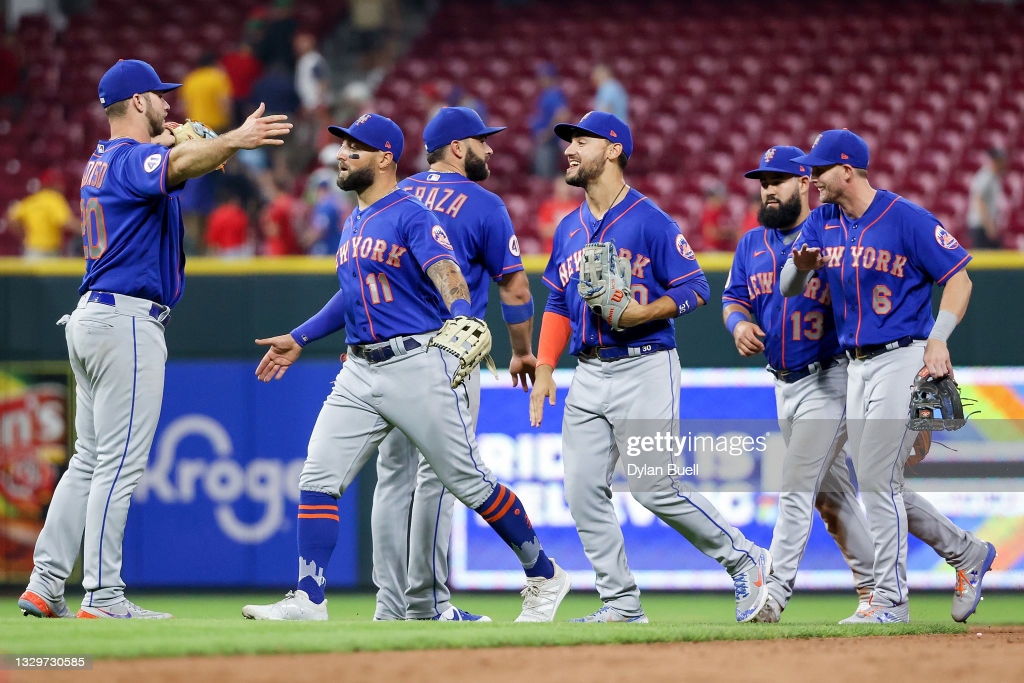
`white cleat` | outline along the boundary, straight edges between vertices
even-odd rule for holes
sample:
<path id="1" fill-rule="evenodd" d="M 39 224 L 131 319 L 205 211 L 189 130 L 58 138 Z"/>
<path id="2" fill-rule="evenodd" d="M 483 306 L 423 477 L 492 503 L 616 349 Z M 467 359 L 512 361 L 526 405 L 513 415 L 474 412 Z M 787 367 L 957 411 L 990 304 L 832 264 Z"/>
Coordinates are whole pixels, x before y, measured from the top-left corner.
<path id="1" fill-rule="evenodd" d="M 527 585 L 521 592 L 523 598 L 523 606 L 521 614 L 513 621 L 518 622 L 552 622 L 560 604 L 570 589 L 571 584 L 569 575 L 563 570 L 551 559 L 555 572 L 552 578 L 527 578 Z"/>
<path id="2" fill-rule="evenodd" d="M 242 613 L 245 618 L 260 620 L 328 621 L 327 598 L 320 604 L 313 603 L 306 592 L 301 590 L 295 590 L 287 593 L 284 599 L 270 605 L 247 605 L 242 608 Z"/>
<path id="3" fill-rule="evenodd" d="M 77 618 L 82 619 L 145 619 L 152 620 L 173 618 L 172 614 L 145 609 L 125 599 L 117 604 L 101 607 L 82 607 L 77 614 Z"/>

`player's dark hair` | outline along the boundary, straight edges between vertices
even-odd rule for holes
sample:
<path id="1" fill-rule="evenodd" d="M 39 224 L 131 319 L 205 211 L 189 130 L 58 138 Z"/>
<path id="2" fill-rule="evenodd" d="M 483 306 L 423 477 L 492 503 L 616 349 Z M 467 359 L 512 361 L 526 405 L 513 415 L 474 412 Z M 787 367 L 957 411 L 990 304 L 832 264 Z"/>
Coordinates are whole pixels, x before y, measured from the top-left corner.
<path id="1" fill-rule="evenodd" d="M 620 168 L 624 170 L 628 163 L 628 158 L 624 154 L 620 154 L 617 158 L 617 162 Z"/>
<path id="2" fill-rule="evenodd" d="M 449 148 L 447 145 L 428 153 L 426 159 L 428 165 L 436 163 L 442 161 L 444 158 L 445 151 Z"/>

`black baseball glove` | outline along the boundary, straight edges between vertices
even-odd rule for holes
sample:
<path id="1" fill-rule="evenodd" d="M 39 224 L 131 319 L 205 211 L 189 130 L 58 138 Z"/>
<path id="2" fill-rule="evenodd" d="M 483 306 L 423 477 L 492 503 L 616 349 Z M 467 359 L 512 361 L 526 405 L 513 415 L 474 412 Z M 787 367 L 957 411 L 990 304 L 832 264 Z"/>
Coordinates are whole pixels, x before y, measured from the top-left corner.
<path id="1" fill-rule="evenodd" d="M 908 429 L 916 431 L 951 431 L 959 429 L 966 423 L 966 419 L 958 385 L 950 376 L 937 379 L 932 377 L 924 371 L 924 375 L 919 374 L 914 383 L 910 402 Z"/>

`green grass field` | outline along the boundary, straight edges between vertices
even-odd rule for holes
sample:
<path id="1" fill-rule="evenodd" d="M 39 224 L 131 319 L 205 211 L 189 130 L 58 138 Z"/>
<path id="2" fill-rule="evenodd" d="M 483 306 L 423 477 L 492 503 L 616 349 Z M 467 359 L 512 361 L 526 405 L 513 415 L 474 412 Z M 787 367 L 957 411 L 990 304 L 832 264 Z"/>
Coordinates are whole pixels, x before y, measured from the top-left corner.
<path id="1" fill-rule="evenodd" d="M 954 623 L 949 616 L 950 594 L 915 593 L 911 603 L 912 624 L 878 627 L 841 627 L 834 623 L 850 614 L 856 605 L 853 595 L 798 595 L 784 613 L 783 624 L 735 624 L 731 594 L 644 594 L 644 603 L 651 625 L 512 624 L 521 604 L 517 594 L 461 594 L 457 602 L 461 608 L 490 615 L 495 624 L 444 624 L 424 622 L 371 623 L 374 596 L 367 594 L 329 594 L 331 621 L 324 623 L 255 622 L 241 618 L 242 604 L 277 600 L 280 594 L 158 594 L 133 596 L 145 607 L 173 612 L 174 620 L 126 623 L 122 621 L 46 620 L 22 617 L 16 605 L 16 594 L 2 596 L 4 608 L 0 617 L 0 650 L 12 654 L 88 654 L 100 658 L 112 658 L 196 655 L 368 651 L 449 648 L 792 638 L 835 637 L 879 634 L 963 633 L 976 626 L 1024 624 L 1024 594 L 991 592 L 967 626 Z M 559 621 L 585 614 L 599 606 L 596 595 L 569 595 L 558 612 Z"/>

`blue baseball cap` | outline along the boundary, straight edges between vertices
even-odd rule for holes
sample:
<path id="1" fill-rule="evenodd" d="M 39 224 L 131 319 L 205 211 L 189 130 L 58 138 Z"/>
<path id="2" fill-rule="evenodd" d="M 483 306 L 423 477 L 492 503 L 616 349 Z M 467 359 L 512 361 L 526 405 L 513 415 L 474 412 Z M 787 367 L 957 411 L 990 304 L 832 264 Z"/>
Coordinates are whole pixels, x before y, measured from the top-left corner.
<path id="1" fill-rule="evenodd" d="M 380 151 L 391 152 L 396 163 L 400 159 L 404 146 L 404 136 L 398 125 L 389 118 L 373 113 L 360 115 L 348 128 L 337 126 L 328 126 L 329 132 L 340 138 L 349 137 Z"/>
<path id="2" fill-rule="evenodd" d="M 427 151 L 432 152 L 447 145 L 452 141 L 490 135 L 505 130 L 505 127 L 487 127 L 477 112 L 467 107 L 458 106 L 454 107 L 443 107 L 438 112 L 427 124 L 423 132 L 423 139 Z"/>
<path id="3" fill-rule="evenodd" d="M 804 152 L 800 148 L 792 146 L 772 146 L 761 157 L 759 167 L 744 174 L 745 178 L 760 179 L 763 174 L 769 172 L 781 173 L 796 176 L 810 176 L 810 166 L 793 162 L 794 157 L 803 156 Z"/>
<path id="4" fill-rule="evenodd" d="M 182 84 L 163 82 L 159 77 L 153 67 L 145 61 L 130 59 L 126 60 L 121 59 L 105 72 L 99 81 L 98 90 L 99 101 L 105 107 L 130 98 L 135 94 L 150 92 L 164 93 L 178 88 Z"/>
<path id="5" fill-rule="evenodd" d="M 586 136 L 602 138 L 622 145 L 623 153 L 627 158 L 631 156 L 633 151 L 633 139 L 628 125 L 615 115 L 606 112 L 596 111 L 591 111 L 584 116 L 578 124 L 564 123 L 554 125 L 554 132 L 559 138 L 570 142 L 574 136 Z"/>
<path id="6" fill-rule="evenodd" d="M 846 129 L 831 129 L 821 133 L 816 137 L 809 153 L 792 159 L 797 163 L 807 164 L 812 167 L 827 166 L 838 164 L 848 165 L 854 168 L 867 169 L 869 161 L 869 151 L 867 143 L 861 137 Z"/>

